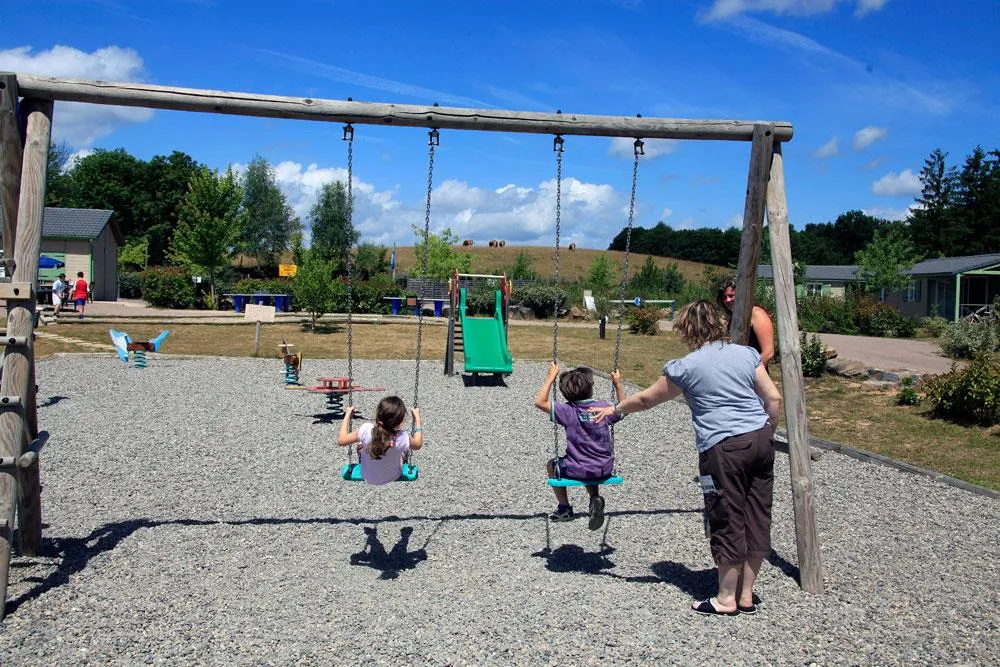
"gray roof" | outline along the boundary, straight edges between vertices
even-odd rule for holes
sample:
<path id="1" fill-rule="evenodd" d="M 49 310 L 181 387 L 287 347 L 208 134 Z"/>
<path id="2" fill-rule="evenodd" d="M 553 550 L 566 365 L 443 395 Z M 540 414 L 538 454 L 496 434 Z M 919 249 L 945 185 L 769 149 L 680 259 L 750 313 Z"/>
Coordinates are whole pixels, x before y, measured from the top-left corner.
<path id="1" fill-rule="evenodd" d="M 98 237 L 112 218 L 113 210 L 59 208 L 45 207 L 43 216 L 42 237 L 53 238 L 76 238 L 92 240 Z M 120 245 L 124 241 L 115 223 L 111 221 L 113 234 Z"/>
<path id="2" fill-rule="evenodd" d="M 858 266 L 854 265 L 806 265 L 805 274 L 805 280 L 839 282 L 850 282 L 859 280 L 857 273 Z M 758 265 L 758 278 L 774 279 L 771 265 Z"/>
<path id="3" fill-rule="evenodd" d="M 916 276 L 923 275 L 953 275 L 969 271 L 983 269 L 1000 264 L 1000 254 L 984 254 L 978 255 L 924 260 L 914 265 L 909 273 Z"/>

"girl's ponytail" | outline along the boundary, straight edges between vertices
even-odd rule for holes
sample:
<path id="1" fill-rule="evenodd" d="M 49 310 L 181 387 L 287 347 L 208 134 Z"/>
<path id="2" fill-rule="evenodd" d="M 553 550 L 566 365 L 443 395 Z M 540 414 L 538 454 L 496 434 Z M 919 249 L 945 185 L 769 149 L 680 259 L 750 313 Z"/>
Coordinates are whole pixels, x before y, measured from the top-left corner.
<path id="1" fill-rule="evenodd" d="M 371 441 L 368 452 L 372 459 L 380 459 L 391 447 L 393 436 L 405 419 L 406 413 L 405 405 L 401 399 L 395 396 L 391 396 L 381 399 L 376 412 L 376 420 L 373 428 Z"/>

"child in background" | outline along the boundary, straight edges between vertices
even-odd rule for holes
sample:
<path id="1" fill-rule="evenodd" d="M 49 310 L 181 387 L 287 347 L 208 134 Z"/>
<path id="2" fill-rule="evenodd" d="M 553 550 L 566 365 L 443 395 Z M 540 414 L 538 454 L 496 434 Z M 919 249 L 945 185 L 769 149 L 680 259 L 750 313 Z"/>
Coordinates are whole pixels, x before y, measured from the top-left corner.
<path id="1" fill-rule="evenodd" d="M 51 300 L 54 307 L 54 316 L 58 318 L 62 307 L 66 289 L 65 274 L 60 273 L 57 279 L 52 286 Z"/>
<path id="2" fill-rule="evenodd" d="M 79 318 L 83 320 L 85 308 L 89 295 L 88 285 L 85 279 L 82 271 L 77 273 L 77 278 L 73 290 L 73 298 L 79 311 Z"/>
<path id="3" fill-rule="evenodd" d="M 363 478 L 371 485 L 383 485 L 398 480 L 402 472 L 402 466 L 410 451 L 421 449 L 423 444 L 420 412 L 418 407 L 412 410 L 412 430 L 408 432 L 401 428 L 406 417 L 407 410 L 402 400 L 394 395 L 382 399 L 377 407 L 375 422 L 366 422 L 356 431 L 349 430 L 354 409 L 348 406 L 341 424 L 338 439 L 338 446 L 351 446 L 356 444 Z"/>
<path id="4" fill-rule="evenodd" d="M 549 477 L 599 482 L 614 473 L 614 453 L 611 438 L 611 424 L 622 419 L 620 414 L 600 424 L 591 421 L 590 408 L 611 406 L 607 401 L 592 400 L 593 388 L 593 371 L 586 367 L 579 367 L 564 373 L 559 378 L 559 388 L 567 403 L 552 403 L 549 398 L 552 386 L 559 374 L 558 364 L 551 362 L 548 376 L 536 395 L 535 407 L 550 414 L 551 420 L 566 428 L 566 455 L 549 461 L 546 467 Z M 586 484 L 590 499 L 588 528 L 598 530 L 604 523 L 605 499 L 599 495 L 599 484 Z M 570 521 L 575 518 L 566 487 L 552 487 L 559 506 L 549 517 L 554 522 Z M 611 375 L 619 403 L 626 397 L 617 368 Z"/>

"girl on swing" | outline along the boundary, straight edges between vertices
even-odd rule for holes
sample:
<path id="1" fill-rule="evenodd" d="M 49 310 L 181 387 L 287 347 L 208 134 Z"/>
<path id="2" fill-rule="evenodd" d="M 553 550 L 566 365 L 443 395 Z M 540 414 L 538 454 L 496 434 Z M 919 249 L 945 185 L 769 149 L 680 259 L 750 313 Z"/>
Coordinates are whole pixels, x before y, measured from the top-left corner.
<path id="1" fill-rule="evenodd" d="M 357 431 L 349 430 L 355 407 L 347 407 L 341 423 L 338 438 L 338 446 L 357 446 L 362 475 L 366 482 L 373 485 L 384 485 L 400 479 L 402 467 L 411 450 L 420 450 L 423 444 L 421 421 L 419 408 L 412 409 L 412 427 L 409 432 L 402 428 L 407 412 L 404 402 L 397 396 L 389 396 L 382 399 L 377 407 L 375 421 L 363 423 Z"/>

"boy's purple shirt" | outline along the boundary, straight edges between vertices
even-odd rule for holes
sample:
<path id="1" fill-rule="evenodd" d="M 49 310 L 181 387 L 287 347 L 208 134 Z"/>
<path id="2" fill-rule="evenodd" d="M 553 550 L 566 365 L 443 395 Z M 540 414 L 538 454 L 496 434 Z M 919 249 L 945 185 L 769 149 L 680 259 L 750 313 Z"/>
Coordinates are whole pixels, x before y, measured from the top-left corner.
<path id="1" fill-rule="evenodd" d="M 573 403 L 552 403 L 552 420 L 565 428 L 567 441 L 566 452 L 560 470 L 561 476 L 578 479 L 589 479 L 607 477 L 614 473 L 614 452 L 611 440 L 611 425 L 621 419 L 616 412 L 599 424 L 594 422 L 589 409 L 608 407 L 612 405 L 606 401 L 590 399 Z"/>

